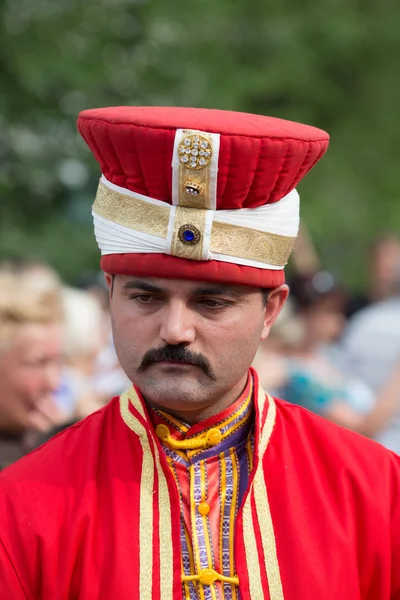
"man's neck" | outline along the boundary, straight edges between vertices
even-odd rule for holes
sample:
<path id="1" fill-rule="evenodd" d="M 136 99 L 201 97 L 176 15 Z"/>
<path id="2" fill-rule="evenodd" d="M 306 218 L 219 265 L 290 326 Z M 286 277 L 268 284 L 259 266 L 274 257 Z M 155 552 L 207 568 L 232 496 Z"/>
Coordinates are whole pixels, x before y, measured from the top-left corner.
<path id="1" fill-rule="evenodd" d="M 192 407 L 176 410 L 168 408 L 159 404 L 148 402 L 145 397 L 146 402 L 151 408 L 160 410 L 190 425 L 193 425 L 201 422 L 220 413 L 225 410 L 235 402 L 243 393 L 246 387 L 248 379 L 247 373 L 234 387 L 214 401 L 212 399 L 207 405 L 199 408 Z"/>

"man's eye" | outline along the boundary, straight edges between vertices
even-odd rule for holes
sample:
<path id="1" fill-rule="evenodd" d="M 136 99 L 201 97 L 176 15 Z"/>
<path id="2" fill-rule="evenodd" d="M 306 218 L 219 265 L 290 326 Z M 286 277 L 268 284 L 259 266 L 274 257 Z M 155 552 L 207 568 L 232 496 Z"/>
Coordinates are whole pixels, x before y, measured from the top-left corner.
<path id="1" fill-rule="evenodd" d="M 135 300 L 139 303 L 146 304 L 148 304 L 155 300 L 155 299 L 152 295 L 148 294 L 141 294 L 137 295 L 133 295 L 129 297 L 134 300 Z"/>
<path id="2" fill-rule="evenodd" d="M 211 299 L 205 299 L 201 300 L 201 303 L 207 307 L 216 309 L 225 307 L 229 304 L 228 302 L 223 300 L 213 299 L 209 298 Z"/>

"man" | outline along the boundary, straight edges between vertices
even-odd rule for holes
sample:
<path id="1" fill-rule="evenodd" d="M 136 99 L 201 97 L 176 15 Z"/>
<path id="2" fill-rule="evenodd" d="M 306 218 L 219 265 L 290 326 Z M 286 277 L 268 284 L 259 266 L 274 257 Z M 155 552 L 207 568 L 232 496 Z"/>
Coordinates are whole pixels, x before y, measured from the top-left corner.
<path id="1" fill-rule="evenodd" d="M 387 233 L 374 240 L 367 252 L 367 277 L 368 275 L 367 289 L 354 295 L 350 300 L 347 307 L 347 316 L 352 317 L 358 312 L 374 304 L 391 298 L 396 295 L 400 268 L 400 238 L 396 235 L 392 233 Z"/>
<path id="2" fill-rule="evenodd" d="M 260 391 L 256 373 L 249 368 L 260 340 L 266 337 L 288 294 L 283 271 L 298 228 L 298 197 L 294 187 L 327 149 L 328 135 L 314 128 L 260 116 L 208 110 L 122 107 L 84 111 L 77 124 L 100 164 L 103 174 L 93 209 L 96 234 L 110 291 L 114 338 L 121 364 L 136 386 L 3 473 L 0 479 L 0 596 L 15 599 L 204 599 L 337 600 L 400 598 L 400 509 L 398 501 L 400 470 L 397 457 L 370 441 L 329 423 L 300 408 L 275 399 Z"/>
<path id="3" fill-rule="evenodd" d="M 33 431 L 46 431 L 56 422 L 59 414 L 53 399 L 53 395 L 59 384 L 62 341 L 62 309 L 59 283 L 52 271 L 45 266 L 34 263 L 10 261 L 0 264 L 0 460 L 0 470 L 20 458 L 35 445 L 36 436 Z"/>
<path id="4" fill-rule="evenodd" d="M 400 358 L 400 264 L 398 264 L 397 286 L 392 287 L 393 297 L 373 303 L 356 314 L 350 321 L 342 341 L 343 354 L 356 375 L 363 378 L 373 391 L 378 395 L 385 386 L 392 373 L 398 368 L 398 362 Z M 397 386 L 397 392 L 393 399 L 392 406 L 387 409 L 378 421 L 381 425 L 374 434 L 375 439 L 385 446 L 398 454 L 400 450 L 400 386 Z"/>

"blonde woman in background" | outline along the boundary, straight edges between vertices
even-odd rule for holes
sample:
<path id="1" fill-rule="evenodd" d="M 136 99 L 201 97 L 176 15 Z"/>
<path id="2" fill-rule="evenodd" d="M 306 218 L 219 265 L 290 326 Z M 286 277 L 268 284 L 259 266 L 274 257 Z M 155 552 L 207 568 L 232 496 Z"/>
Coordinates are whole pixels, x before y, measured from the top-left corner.
<path id="1" fill-rule="evenodd" d="M 0 264 L 0 459 L 0 470 L 18 459 L 35 446 L 36 432 L 45 432 L 66 418 L 54 402 L 54 393 L 60 382 L 62 341 L 62 306 L 59 280 L 55 272 L 45 264 L 20 261 L 8 261 Z"/>
<path id="2" fill-rule="evenodd" d="M 78 420 L 90 414 L 104 405 L 105 399 L 102 394 L 97 392 L 94 383 L 98 357 L 107 342 L 107 327 L 100 302 L 95 296 L 86 291 L 72 288 L 64 288 L 62 292 L 64 315 L 64 329 L 63 352 L 64 359 L 63 376 L 63 382 L 58 394 L 58 400 L 61 406 L 69 413 L 70 417 Z"/>

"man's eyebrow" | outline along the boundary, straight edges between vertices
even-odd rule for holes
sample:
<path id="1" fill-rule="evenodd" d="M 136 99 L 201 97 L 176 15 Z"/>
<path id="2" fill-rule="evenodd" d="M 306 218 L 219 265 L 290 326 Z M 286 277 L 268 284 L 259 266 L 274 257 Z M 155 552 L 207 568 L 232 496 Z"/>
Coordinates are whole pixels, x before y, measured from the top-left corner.
<path id="1" fill-rule="evenodd" d="M 191 293 L 193 296 L 218 295 L 226 295 L 237 298 L 241 298 L 244 294 L 236 290 L 230 286 L 220 285 L 211 286 L 209 285 L 195 288 Z M 155 285 L 138 279 L 130 280 L 123 284 L 122 289 L 126 291 L 134 289 L 139 289 L 147 292 L 161 294 L 165 294 L 166 290 L 161 287 Z"/>
<path id="2" fill-rule="evenodd" d="M 193 295 L 227 295 L 232 297 L 241 298 L 244 294 L 234 289 L 230 286 L 225 286 L 217 285 L 215 286 L 209 286 L 199 287 L 193 290 Z"/>
<path id="3" fill-rule="evenodd" d="M 166 292 L 164 289 L 160 287 L 141 280 L 130 280 L 123 284 L 122 288 L 125 290 L 139 289 L 148 292 L 161 294 Z"/>

